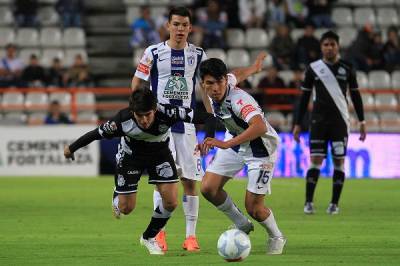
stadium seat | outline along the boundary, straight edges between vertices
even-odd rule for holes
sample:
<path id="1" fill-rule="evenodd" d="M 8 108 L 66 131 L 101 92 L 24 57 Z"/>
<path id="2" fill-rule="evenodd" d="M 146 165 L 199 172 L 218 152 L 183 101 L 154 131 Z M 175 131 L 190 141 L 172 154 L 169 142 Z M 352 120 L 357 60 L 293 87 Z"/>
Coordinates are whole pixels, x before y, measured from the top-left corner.
<path id="1" fill-rule="evenodd" d="M 58 0 L 39 0 L 39 3 L 44 4 L 48 4 L 55 5 L 56 4 Z"/>
<path id="2" fill-rule="evenodd" d="M 26 124 L 27 118 L 26 114 L 25 114 L 21 112 L 11 112 L 9 113 L 5 113 L 0 121 L 0 125 L 22 125 Z"/>
<path id="3" fill-rule="evenodd" d="M 364 108 L 367 111 L 371 111 L 375 109 L 375 100 L 374 96 L 370 93 L 366 93 L 364 92 L 361 94 Z"/>
<path id="4" fill-rule="evenodd" d="M 355 28 L 349 27 L 340 27 L 339 29 L 338 27 L 337 33 L 339 36 L 340 40 L 340 44 L 342 48 L 348 48 L 355 39 L 357 35 L 357 31 Z"/>
<path id="5" fill-rule="evenodd" d="M 227 53 L 227 64 L 229 69 L 240 67 L 245 67 L 249 66 L 250 62 L 250 57 L 247 51 L 243 49 L 229 49 Z"/>
<path id="6" fill-rule="evenodd" d="M 375 6 L 394 6 L 396 2 L 396 0 L 380 0 L 378 1 L 372 1 L 372 4 Z M 397 3 L 400 3 L 398 0 Z"/>
<path id="7" fill-rule="evenodd" d="M 31 56 L 32 54 L 36 55 L 40 60 L 41 56 L 41 50 L 37 48 L 24 48 L 19 51 L 19 58 L 26 64 L 28 64 Z"/>
<path id="8" fill-rule="evenodd" d="M 5 57 L 6 53 L 5 49 L 0 49 L 0 58 L 1 58 Z"/>
<path id="9" fill-rule="evenodd" d="M 144 55 L 145 48 L 136 48 L 135 50 L 134 48 L 133 57 L 133 66 L 136 67 L 140 61 L 141 57 L 142 59 L 143 53 Z"/>
<path id="10" fill-rule="evenodd" d="M 55 100 L 59 102 L 63 110 L 69 110 L 71 106 L 71 94 L 66 92 L 54 92 L 49 95 L 49 102 L 55 101 Z"/>
<path id="11" fill-rule="evenodd" d="M 378 115 L 374 112 L 366 112 L 365 114 L 366 128 L 369 130 L 367 131 L 378 132 L 380 131 L 380 121 Z"/>
<path id="12" fill-rule="evenodd" d="M 354 16 L 354 22 L 357 27 L 362 27 L 366 24 L 368 23 L 374 26 L 376 23 L 376 19 L 374 11 L 374 9 L 367 7 L 363 7 L 361 8 L 356 8 L 353 14 Z"/>
<path id="13" fill-rule="evenodd" d="M 167 11 L 167 6 L 153 6 L 151 9 L 151 17 L 155 20 L 156 20 L 164 15 Z"/>
<path id="14" fill-rule="evenodd" d="M 226 35 L 227 45 L 230 47 L 236 48 L 240 48 L 244 47 L 245 41 L 245 35 L 242 29 L 235 29 L 231 28 L 226 30 Z"/>
<path id="15" fill-rule="evenodd" d="M 395 94 L 389 93 L 391 94 L 376 94 L 375 97 L 375 105 L 377 110 L 394 111 L 395 111 L 400 108 L 399 107 L 397 99 Z"/>
<path id="16" fill-rule="evenodd" d="M 195 0 L 172 0 L 171 3 L 175 6 L 188 6 L 193 5 Z"/>
<path id="17" fill-rule="evenodd" d="M 336 27 L 351 26 L 353 25 L 353 18 L 351 9 L 349 8 L 339 7 L 341 8 L 334 8 L 332 12 L 332 18 L 333 22 L 338 26 Z"/>
<path id="18" fill-rule="evenodd" d="M 359 88 L 361 90 L 369 88 L 368 79 L 368 77 L 366 73 L 362 71 L 357 71 L 356 74 L 356 76 Z"/>
<path id="19" fill-rule="evenodd" d="M 400 115 L 396 112 L 382 112 L 380 115 L 380 127 L 382 132 L 400 132 Z"/>
<path id="20" fill-rule="evenodd" d="M 392 25 L 398 25 L 399 23 L 398 13 L 397 13 L 395 9 L 391 8 L 378 8 L 377 11 L 377 20 L 378 24 L 381 28 L 384 27 L 388 27 Z"/>
<path id="21" fill-rule="evenodd" d="M 95 110 L 96 106 L 95 107 L 96 101 L 94 93 L 90 92 L 80 92 L 76 94 L 76 103 L 79 110 Z"/>
<path id="22" fill-rule="evenodd" d="M 44 111 L 48 109 L 48 104 L 49 102 L 47 93 L 41 92 L 28 92 L 25 96 L 25 110 L 29 112 L 40 111 Z"/>
<path id="23" fill-rule="evenodd" d="M 206 50 L 206 54 L 208 58 L 218 58 L 225 62 L 226 60 L 226 54 L 224 50 L 223 49 L 215 48 L 211 48 Z"/>
<path id="24" fill-rule="evenodd" d="M 20 47 L 38 47 L 39 45 L 39 32 L 34 28 L 21 28 L 17 31 L 16 40 L 16 44 Z"/>
<path id="25" fill-rule="evenodd" d="M 123 0 L 123 3 L 128 6 L 131 5 L 136 5 L 138 6 L 148 4 L 148 0 Z"/>
<path id="26" fill-rule="evenodd" d="M 261 51 L 263 51 L 267 52 L 267 49 L 254 49 L 250 51 L 250 62 L 254 62 L 256 59 L 256 58 Z M 263 68 L 266 68 L 272 65 L 273 63 L 272 56 L 268 55 L 264 60 L 263 64 Z"/>
<path id="27" fill-rule="evenodd" d="M 368 83 L 369 85 L 367 86 L 371 89 L 387 89 L 391 88 L 391 78 L 389 73 L 383 70 L 375 70 L 369 72 L 368 77 L 369 82 Z"/>
<path id="28" fill-rule="evenodd" d="M 255 28 L 251 28 L 245 31 L 245 37 L 246 47 L 249 48 L 265 48 L 267 47 L 269 43 L 269 39 L 265 29 Z"/>
<path id="29" fill-rule="evenodd" d="M 62 34 L 60 28 L 53 27 L 50 27 L 46 28 L 42 28 L 40 32 L 40 42 L 42 47 L 61 47 L 62 45 Z"/>
<path id="30" fill-rule="evenodd" d="M 42 55 L 41 62 L 44 67 L 48 67 L 52 65 L 51 64 L 54 58 L 59 58 L 63 63 L 64 57 L 64 52 L 62 49 L 48 48 L 43 50 L 42 51 Z"/>
<path id="31" fill-rule="evenodd" d="M 27 124 L 30 125 L 40 125 L 44 124 L 45 119 L 47 114 L 43 112 L 37 112 L 29 114 L 28 113 L 27 120 Z"/>
<path id="32" fill-rule="evenodd" d="M 314 34 L 317 39 L 319 40 L 325 32 L 329 30 L 330 29 L 324 28 L 319 28 L 315 30 L 315 34 Z"/>
<path id="33" fill-rule="evenodd" d="M 76 55 L 80 54 L 83 58 L 83 60 L 86 64 L 89 61 L 87 51 L 83 48 L 76 48 L 72 49 L 66 49 L 64 59 L 65 57 L 65 66 L 72 66 L 73 63 L 75 59 Z"/>
<path id="34" fill-rule="evenodd" d="M 98 118 L 97 114 L 96 114 L 92 112 L 81 112 L 83 113 L 78 113 L 76 121 L 76 123 L 81 124 L 97 124 L 98 122 Z"/>
<path id="35" fill-rule="evenodd" d="M 0 26 L 9 26 L 13 24 L 14 23 L 14 19 L 12 11 L 7 7 L 0 7 Z"/>
<path id="36" fill-rule="evenodd" d="M 13 29 L 11 28 L 0 28 L 0 47 L 4 47 L 8 44 L 10 43 L 14 43 L 15 41 L 15 33 Z"/>
<path id="37" fill-rule="evenodd" d="M 341 6 L 344 5 L 344 6 L 349 5 L 351 4 L 351 0 L 337 0 L 337 5 Z"/>
<path id="38" fill-rule="evenodd" d="M 302 37 L 304 34 L 304 29 L 296 28 L 295 28 L 291 30 L 290 34 L 293 41 L 294 42 L 296 43 L 300 37 Z M 272 36 L 269 37 L 272 39 Z"/>
<path id="39" fill-rule="evenodd" d="M 45 8 L 40 8 L 38 14 L 38 18 L 42 26 L 54 26 L 58 24 L 60 19 L 58 14 L 54 8 L 52 7 L 43 7 Z"/>
<path id="40" fill-rule="evenodd" d="M 24 110 L 24 96 L 21 92 L 15 91 L 7 91 L 3 93 L 3 95 L 1 105 L 3 112 L 21 111 Z"/>
<path id="41" fill-rule="evenodd" d="M 286 86 L 288 86 L 288 85 L 293 78 L 293 71 L 289 70 L 281 70 L 283 71 L 279 71 L 278 76 L 282 78 L 283 79 Z"/>
<path id="42" fill-rule="evenodd" d="M 350 0 L 350 4 L 351 4 L 357 7 L 358 6 L 369 6 L 371 5 L 373 1 L 371 0 Z M 377 0 L 379 1 L 381 0 Z"/>
<path id="43" fill-rule="evenodd" d="M 133 21 L 137 18 L 139 18 L 140 14 L 140 7 L 138 6 L 130 6 L 127 8 L 126 15 L 126 21 L 127 25 L 131 25 Z"/>
<path id="44" fill-rule="evenodd" d="M 282 130 L 282 127 L 285 127 L 286 121 L 285 117 L 284 116 L 281 112 L 275 111 L 271 111 L 273 112 L 267 112 L 265 115 L 265 116 L 267 120 L 271 125 L 273 127 L 276 129 Z"/>
<path id="45" fill-rule="evenodd" d="M 84 30 L 81 28 L 68 28 L 64 30 L 63 37 L 63 41 L 62 41 L 64 46 L 69 48 L 72 47 L 85 47 L 86 43 L 86 38 Z"/>
<path id="46" fill-rule="evenodd" d="M 392 72 L 391 76 L 392 88 L 392 89 L 396 90 L 400 90 L 400 70 L 395 70 L 397 71 Z"/>
<path id="47" fill-rule="evenodd" d="M 170 0 L 148 0 L 148 3 L 153 6 L 168 6 L 170 4 Z"/>

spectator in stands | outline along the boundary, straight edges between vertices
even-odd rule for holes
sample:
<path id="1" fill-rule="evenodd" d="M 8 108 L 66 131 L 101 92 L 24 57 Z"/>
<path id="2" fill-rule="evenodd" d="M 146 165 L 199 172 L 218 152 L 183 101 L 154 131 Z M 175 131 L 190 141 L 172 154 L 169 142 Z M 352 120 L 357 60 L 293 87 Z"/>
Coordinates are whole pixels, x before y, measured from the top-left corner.
<path id="1" fill-rule="evenodd" d="M 354 65 L 355 69 L 360 70 L 366 72 L 370 71 L 372 68 L 373 61 L 371 57 L 371 52 L 373 48 L 374 42 L 374 32 L 372 26 L 369 24 L 367 24 L 359 31 L 356 39 L 350 46 L 347 51 L 346 58 Z"/>
<path id="2" fill-rule="evenodd" d="M 17 87 L 21 86 L 21 74 L 24 67 L 24 63 L 20 58 L 16 57 L 17 47 L 13 44 L 6 44 L 6 56 L 1 59 L 0 64 L 0 87 L 13 87 L 13 86 Z"/>
<path id="3" fill-rule="evenodd" d="M 34 27 L 38 26 L 37 12 L 39 5 L 38 0 L 15 0 L 14 3 L 14 16 L 16 20 L 18 27 Z"/>
<path id="4" fill-rule="evenodd" d="M 198 10 L 197 15 L 197 25 L 203 29 L 203 40 L 202 47 L 206 49 L 209 48 L 225 48 L 226 46 L 224 38 L 224 32 L 227 25 L 227 15 L 222 9 L 218 1 L 214 0 L 208 0 L 206 8 L 202 8 Z"/>
<path id="5" fill-rule="evenodd" d="M 140 18 L 134 20 L 131 25 L 131 29 L 133 32 L 130 42 L 131 47 L 145 47 L 160 42 L 160 36 L 157 30 L 156 25 L 154 21 L 151 16 L 151 11 L 150 7 L 145 5 L 146 6 L 141 6 L 140 10 L 141 14 Z"/>
<path id="6" fill-rule="evenodd" d="M 303 71 L 300 69 L 294 69 L 293 72 L 293 76 L 288 85 L 289 88 L 295 88 L 300 89 L 302 83 L 303 77 Z"/>
<path id="7" fill-rule="evenodd" d="M 286 96 L 279 95 L 277 94 L 269 95 L 265 93 L 267 89 L 274 88 L 284 88 L 286 87 L 284 83 L 283 79 L 278 76 L 278 72 L 276 67 L 272 66 L 271 66 L 267 68 L 265 77 L 261 79 L 257 87 L 262 94 L 263 96 L 261 105 L 262 104 L 263 108 L 267 109 L 271 107 L 269 105 L 280 104 L 285 101 L 282 99 Z"/>
<path id="8" fill-rule="evenodd" d="M 53 59 L 51 67 L 48 69 L 47 76 L 47 86 L 56 87 L 65 87 L 64 80 L 65 73 L 65 69 L 62 66 L 61 60 L 59 58 L 55 57 Z"/>
<path id="9" fill-rule="evenodd" d="M 304 35 L 298 39 L 295 50 L 295 55 L 294 66 L 291 68 L 300 68 L 304 69 L 308 64 L 320 58 L 321 54 L 319 41 L 314 35 L 314 26 L 310 23 L 305 26 Z"/>
<path id="10" fill-rule="evenodd" d="M 273 38 L 269 47 L 271 55 L 273 56 L 274 64 L 280 69 L 289 69 L 290 67 L 292 56 L 293 50 L 294 52 L 295 45 L 290 35 L 288 26 L 282 24 L 276 27 L 276 34 L 274 38 Z"/>
<path id="11" fill-rule="evenodd" d="M 56 100 L 55 100 L 50 103 L 48 113 L 44 121 L 45 124 L 72 124 L 71 120 L 70 120 L 66 114 L 61 111 L 61 107 L 60 103 Z"/>
<path id="12" fill-rule="evenodd" d="M 388 31 L 387 32 L 387 41 L 384 46 L 383 49 L 383 54 L 385 62 L 385 66 L 386 66 L 388 71 L 392 71 L 398 69 L 400 69 L 400 45 L 398 32 L 396 27 L 389 27 Z"/>
<path id="13" fill-rule="evenodd" d="M 64 28 L 65 27 L 81 27 L 81 17 L 83 13 L 84 9 L 84 5 L 83 0 L 58 0 L 56 4 L 56 9 L 60 15 L 62 19 Z"/>
<path id="14" fill-rule="evenodd" d="M 307 0 L 307 6 L 309 10 L 309 20 L 318 28 L 331 28 L 335 26 L 333 22 L 331 17 L 331 13 L 332 5 L 336 0 Z"/>
<path id="15" fill-rule="evenodd" d="M 286 20 L 287 24 L 295 28 L 303 28 L 305 25 L 308 14 L 308 9 L 306 5 L 305 6 L 306 0 L 286 0 L 286 5 L 287 9 Z"/>
<path id="16" fill-rule="evenodd" d="M 384 67 L 384 60 L 382 52 L 383 52 L 383 47 L 384 45 L 381 33 L 379 32 L 374 32 L 373 37 L 373 41 L 370 52 L 369 53 L 369 57 L 371 61 L 370 64 L 370 69 L 373 70 L 383 69 Z"/>
<path id="17" fill-rule="evenodd" d="M 29 61 L 29 65 L 23 70 L 21 78 L 25 86 L 32 87 L 44 87 L 46 79 L 45 70 L 39 63 L 39 61 L 36 55 L 32 54 Z"/>
<path id="18" fill-rule="evenodd" d="M 286 20 L 285 11 L 285 4 L 283 0 L 272 0 L 268 2 L 267 23 L 268 27 L 274 27 L 277 25 L 284 24 Z"/>
<path id="19" fill-rule="evenodd" d="M 242 25 L 243 25 L 247 28 L 259 28 L 263 27 L 265 23 L 264 18 L 265 20 L 266 6 L 266 1 L 264 0 L 239 0 L 239 17 Z"/>
<path id="20" fill-rule="evenodd" d="M 77 54 L 75 57 L 74 62 L 70 69 L 66 72 L 64 80 L 64 84 L 67 84 L 67 86 L 72 87 L 84 87 L 91 86 L 91 82 L 88 65 L 83 61 L 83 58 L 81 54 Z"/>

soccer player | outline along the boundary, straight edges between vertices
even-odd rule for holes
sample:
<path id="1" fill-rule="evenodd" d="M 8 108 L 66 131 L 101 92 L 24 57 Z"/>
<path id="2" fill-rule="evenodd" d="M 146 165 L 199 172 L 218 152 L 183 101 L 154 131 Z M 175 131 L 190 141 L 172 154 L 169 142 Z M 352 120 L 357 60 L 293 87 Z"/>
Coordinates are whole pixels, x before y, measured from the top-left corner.
<path id="1" fill-rule="evenodd" d="M 164 227 L 177 205 L 178 181 L 177 170 L 168 144 L 169 140 L 169 129 L 175 122 L 200 123 L 206 123 L 212 126 L 214 117 L 208 113 L 198 113 L 189 108 L 179 107 L 168 104 L 157 104 L 157 100 L 151 91 L 141 89 L 132 93 L 129 107 L 119 111 L 116 116 L 96 129 L 87 133 L 70 145 L 65 147 L 64 154 L 66 158 L 74 159 L 74 152 L 95 140 L 107 138 L 121 137 L 116 158 L 115 189 L 112 203 L 114 216 L 119 218 L 121 214 L 129 214 L 136 206 L 136 194 L 139 180 L 144 170 L 148 171 L 150 185 L 154 183 L 162 197 L 154 211 L 150 222 L 146 230 L 141 237 L 140 243 L 146 247 L 151 254 L 163 255 L 164 253 L 155 238 L 160 229 Z M 213 135 L 211 126 L 209 133 Z"/>
<path id="2" fill-rule="evenodd" d="M 248 183 L 245 198 L 245 206 L 248 214 L 265 228 L 269 236 L 267 254 L 282 254 L 286 239 L 278 227 L 271 209 L 264 205 L 265 194 L 271 192 L 270 185 L 275 164 L 277 147 L 280 140 L 278 135 L 265 118 L 262 110 L 253 97 L 236 86 L 241 81 L 250 75 L 261 70 L 253 66 L 228 73 L 226 66 L 220 59 L 212 58 L 200 63 L 200 74 L 203 88 L 212 100 L 213 111 L 215 115 L 225 126 L 227 130 L 224 141 L 208 137 L 199 147 L 203 154 L 210 148 L 219 147 L 211 164 L 206 168 L 206 173 L 202 181 L 201 191 L 205 198 L 231 219 L 237 228 L 247 233 L 255 229 L 253 224 L 237 207 L 224 189 L 224 185 L 246 164 L 248 168 Z"/>
<path id="3" fill-rule="evenodd" d="M 327 213 L 332 214 L 339 214 L 339 209 L 338 204 L 345 179 L 344 162 L 346 151 L 349 132 L 349 117 L 348 106 L 346 95 L 349 87 L 350 95 L 359 120 L 360 141 L 364 141 L 366 137 L 366 130 L 364 118 L 362 99 L 358 90 L 358 86 L 355 71 L 349 63 L 339 59 L 339 38 L 337 34 L 331 31 L 327 31 L 322 36 L 320 40 L 322 54 L 323 58 L 311 63 L 305 73 L 305 77 L 302 86 L 302 94 L 293 131 L 294 139 L 299 143 L 299 136 L 301 129 L 300 125 L 307 108 L 310 97 L 314 87 L 315 93 L 311 117 L 310 136 L 310 154 L 311 164 L 306 175 L 306 197 L 304 209 L 304 214 L 313 214 L 315 210 L 313 203 L 314 191 L 319 177 L 321 164 L 326 156 L 328 143 L 330 143 L 334 166 L 333 178 L 332 195 L 331 201 L 327 209 Z"/>
<path id="4" fill-rule="evenodd" d="M 131 87 L 134 92 L 140 85 L 142 81 L 150 81 L 150 87 L 160 103 L 169 103 L 180 106 L 195 108 L 195 90 L 198 73 L 198 67 L 201 61 L 206 60 L 206 55 L 203 49 L 187 42 L 188 35 L 192 28 L 192 17 L 190 11 L 183 7 L 175 7 L 170 10 L 167 25 L 170 37 L 167 41 L 152 45 L 147 48 L 139 63 L 132 81 Z M 200 154 L 195 152 L 197 142 L 195 128 L 192 124 L 180 122 L 171 127 L 171 136 L 170 147 L 173 153 L 184 190 L 183 201 L 183 208 L 186 220 L 186 238 L 182 247 L 188 251 L 199 251 L 200 249 L 196 236 L 196 229 L 199 207 L 199 199 L 196 189 L 196 181 L 200 181 L 204 174 L 201 164 Z M 157 236 L 157 240 L 164 250 L 167 250 L 166 234 L 163 229 Z M 153 195 L 154 209 L 160 200 L 160 193 L 155 190 Z M 211 112 L 210 102 L 202 93 L 206 109 Z"/>

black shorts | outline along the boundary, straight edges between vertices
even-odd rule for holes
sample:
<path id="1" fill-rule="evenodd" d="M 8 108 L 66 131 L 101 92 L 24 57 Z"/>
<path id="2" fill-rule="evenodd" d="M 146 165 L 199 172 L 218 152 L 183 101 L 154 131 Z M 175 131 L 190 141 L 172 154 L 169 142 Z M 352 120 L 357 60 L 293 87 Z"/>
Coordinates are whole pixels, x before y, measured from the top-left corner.
<path id="1" fill-rule="evenodd" d="M 348 127 L 344 121 L 336 120 L 333 121 L 316 116 L 313 116 L 311 120 L 310 133 L 310 154 L 313 155 L 326 156 L 327 153 L 328 143 L 330 143 L 333 157 L 337 158 L 341 158 L 346 156 L 348 136 Z"/>
<path id="2" fill-rule="evenodd" d="M 138 187 L 138 183 L 143 172 L 146 170 L 149 176 L 148 184 L 167 183 L 171 183 L 178 182 L 179 180 L 175 163 L 172 154 L 156 155 L 151 158 L 136 158 L 126 153 L 122 153 L 120 158 L 117 163 L 115 177 L 115 189 L 117 193 L 128 194 L 137 192 Z"/>

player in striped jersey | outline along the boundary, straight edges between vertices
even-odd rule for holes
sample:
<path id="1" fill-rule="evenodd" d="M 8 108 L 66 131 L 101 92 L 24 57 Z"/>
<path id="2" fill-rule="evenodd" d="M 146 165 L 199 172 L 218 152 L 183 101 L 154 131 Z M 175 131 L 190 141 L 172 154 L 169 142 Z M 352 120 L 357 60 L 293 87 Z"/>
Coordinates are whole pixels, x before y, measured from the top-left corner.
<path id="1" fill-rule="evenodd" d="M 183 7 L 171 8 L 167 25 L 170 34 L 170 38 L 164 42 L 149 46 L 145 51 L 138 65 L 134 76 L 132 80 L 132 90 L 136 90 L 142 81 L 150 81 L 150 88 L 156 96 L 160 103 L 169 103 L 180 106 L 195 108 L 196 101 L 195 96 L 195 92 L 197 81 L 199 64 L 206 59 L 206 55 L 203 49 L 187 42 L 188 35 L 192 28 L 192 19 L 189 10 Z M 186 219 L 186 238 L 183 244 L 183 248 L 189 251 L 199 251 L 200 249 L 196 236 L 196 226 L 198 217 L 199 201 L 196 189 L 196 181 L 200 181 L 204 174 L 201 164 L 201 158 L 199 153 L 195 153 L 196 142 L 196 133 L 194 125 L 182 122 L 174 125 L 171 129 L 171 136 L 170 147 L 174 155 L 178 170 L 181 169 L 180 176 L 184 191 L 183 200 L 183 208 Z M 168 249 L 165 236 L 165 231 L 161 231 L 157 238 L 164 251 Z M 160 195 L 158 191 L 154 191 L 154 208 L 160 199 Z M 211 113 L 211 109 L 208 99 L 204 96 L 203 101 L 207 110 Z"/>
<path id="2" fill-rule="evenodd" d="M 240 69 L 228 74 L 226 66 L 220 59 L 212 58 L 203 62 L 200 66 L 200 73 L 203 87 L 212 101 L 213 112 L 216 116 L 225 126 L 227 130 L 224 141 L 211 138 L 206 138 L 203 144 L 199 146 L 203 154 L 211 147 L 219 148 L 212 162 L 208 167 L 202 182 L 201 191 L 205 198 L 232 220 L 237 228 L 247 233 L 254 229 L 252 222 L 241 212 L 223 188 L 226 183 L 244 166 L 248 165 L 248 183 L 245 198 L 245 206 L 248 214 L 263 226 L 269 234 L 267 252 L 269 254 L 281 254 L 286 240 L 276 223 L 272 210 L 264 205 L 265 194 L 270 194 L 271 190 L 270 185 L 274 168 L 279 140 L 279 136 L 265 118 L 262 110 L 252 96 L 236 86 L 249 75 L 261 70 L 260 66 L 254 65 L 248 68 Z"/>

